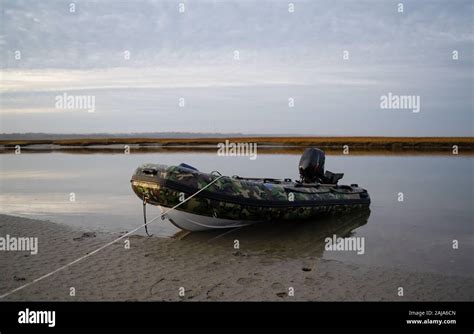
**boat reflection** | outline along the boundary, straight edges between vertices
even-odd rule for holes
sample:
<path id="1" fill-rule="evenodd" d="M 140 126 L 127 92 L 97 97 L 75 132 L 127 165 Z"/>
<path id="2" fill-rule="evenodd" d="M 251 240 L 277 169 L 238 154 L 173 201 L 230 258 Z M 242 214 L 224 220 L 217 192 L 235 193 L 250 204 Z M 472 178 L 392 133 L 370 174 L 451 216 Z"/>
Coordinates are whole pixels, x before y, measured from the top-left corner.
<path id="1" fill-rule="evenodd" d="M 350 215 L 328 216 L 320 218 L 316 221 L 294 222 L 262 223 L 232 230 L 222 231 L 209 231 L 194 233 L 190 233 L 183 238 L 180 242 L 207 242 L 213 244 L 214 247 L 220 247 L 233 250 L 236 253 L 244 256 L 261 255 L 289 257 L 299 257 L 316 256 L 321 257 L 325 249 L 325 238 L 331 238 L 335 235 L 342 238 L 350 237 L 354 235 L 356 229 L 366 224 L 370 216 L 370 210 L 363 210 Z M 235 241 L 238 241 L 239 249 L 234 249 Z"/>

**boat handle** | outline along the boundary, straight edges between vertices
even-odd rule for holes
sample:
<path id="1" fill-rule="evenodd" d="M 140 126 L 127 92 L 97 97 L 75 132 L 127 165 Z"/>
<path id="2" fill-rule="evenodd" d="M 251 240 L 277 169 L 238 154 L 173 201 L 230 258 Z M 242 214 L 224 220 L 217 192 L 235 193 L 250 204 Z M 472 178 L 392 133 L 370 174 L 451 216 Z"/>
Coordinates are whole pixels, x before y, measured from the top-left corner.
<path id="1" fill-rule="evenodd" d="M 155 175 L 157 174 L 157 170 L 153 168 L 146 168 L 142 170 L 143 174 L 151 175 Z"/>

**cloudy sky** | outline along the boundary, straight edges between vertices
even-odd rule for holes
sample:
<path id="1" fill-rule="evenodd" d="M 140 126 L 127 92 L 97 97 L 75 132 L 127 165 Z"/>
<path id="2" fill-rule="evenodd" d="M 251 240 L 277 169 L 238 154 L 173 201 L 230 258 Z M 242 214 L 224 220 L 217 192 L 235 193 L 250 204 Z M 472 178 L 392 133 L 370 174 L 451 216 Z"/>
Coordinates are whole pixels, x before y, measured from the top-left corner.
<path id="1" fill-rule="evenodd" d="M 306 135 L 473 136 L 473 24 L 474 6 L 472 0 L 418 1 L 356 1 L 348 0 L 314 1 L 195 1 L 89 1 L 1 1 L 2 18 L 0 34 L 1 98 L 0 131 L 4 133 L 19 132 L 40 132 L 63 133 L 179 131 L 194 132 L 286 133 Z M 411 109 L 381 109 L 381 97 L 389 93 L 399 96 L 420 96 L 420 113 L 413 113 Z M 95 109 L 93 113 L 81 108 L 57 108 L 56 101 L 65 94 L 74 97 L 83 96 L 94 97 Z M 184 12 L 180 12 L 180 3 L 184 3 Z M 289 11 L 291 2 L 295 11 Z"/>

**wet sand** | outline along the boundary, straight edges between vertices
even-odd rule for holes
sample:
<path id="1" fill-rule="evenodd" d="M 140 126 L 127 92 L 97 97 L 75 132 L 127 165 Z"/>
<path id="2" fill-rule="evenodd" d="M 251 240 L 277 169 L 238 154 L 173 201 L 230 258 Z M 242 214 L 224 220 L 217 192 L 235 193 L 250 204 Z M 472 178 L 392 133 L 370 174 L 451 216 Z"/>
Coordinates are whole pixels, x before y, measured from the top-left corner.
<path id="1" fill-rule="evenodd" d="M 246 228 L 223 235 L 212 233 L 181 234 L 180 238 L 169 239 L 153 237 L 130 236 L 130 249 L 125 249 L 123 240 L 47 278 L 3 299 L 9 301 L 112 301 L 175 301 L 179 300 L 204 301 L 365 301 L 458 301 L 474 299 L 474 284 L 472 278 L 424 272 L 412 272 L 387 267 L 358 265 L 348 262 L 323 259 L 325 237 L 334 233 L 343 234 L 364 223 L 364 216 L 354 220 L 323 224 L 317 227 L 283 225 L 259 228 Z M 120 234 L 98 233 L 74 229 L 55 223 L 10 216 L 0 215 L 0 235 L 38 237 L 39 250 L 37 255 L 16 251 L 0 251 L 0 295 L 33 280 L 115 239 Z M 397 296 L 399 286 L 404 288 L 404 297 Z M 240 244 L 240 249 L 233 248 L 236 238 Z M 75 296 L 70 296 L 70 287 L 75 287 Z M 290 287 L 294 288 L 294 296 L 289 296 Z M 180 288 L 184 288 L 184 296 L 179 296 Z"/>

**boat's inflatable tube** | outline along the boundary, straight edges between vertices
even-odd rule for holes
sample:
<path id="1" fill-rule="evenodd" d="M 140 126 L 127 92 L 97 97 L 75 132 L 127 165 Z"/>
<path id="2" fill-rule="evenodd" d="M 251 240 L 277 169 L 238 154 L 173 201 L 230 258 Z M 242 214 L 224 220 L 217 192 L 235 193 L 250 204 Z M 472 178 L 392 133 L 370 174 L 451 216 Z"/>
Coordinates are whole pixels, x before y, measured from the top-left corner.
<path id="1" fill-rule="evenodd" d="M 332 184 L 306 184 L 292 181 L 288 179 L 283 180 L 265 179 L 253 179 L 227 176 L 221 178 L 209 187 L 178 207 L 176 210 L 195 215 L 216 218 L 223 221 L 235 220 L 248 223 L 272 220 L 297 220 L 310 219 L 323 213 L 345 213 L 353 210 L 368 209 L 370 202 L 370 198 L 366 190 L 354 185 L 349 186 Z M 133 190 L 139 198 L 151 204 L 170 208 L 178 204 L 188 197 L 204 187 L 219 176 L 201 172 L 188 165 L 170 166 L 154 164 L 146 164 L 136 169 L 131 181 Z"/>

